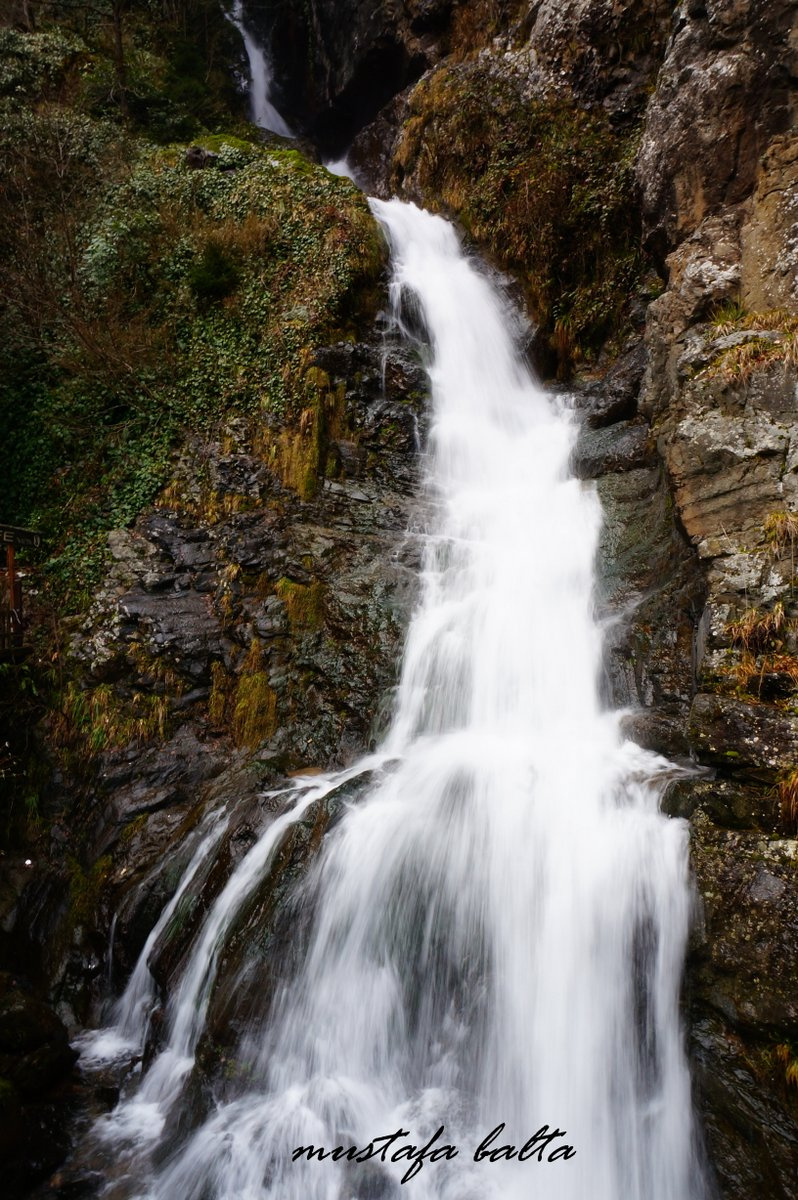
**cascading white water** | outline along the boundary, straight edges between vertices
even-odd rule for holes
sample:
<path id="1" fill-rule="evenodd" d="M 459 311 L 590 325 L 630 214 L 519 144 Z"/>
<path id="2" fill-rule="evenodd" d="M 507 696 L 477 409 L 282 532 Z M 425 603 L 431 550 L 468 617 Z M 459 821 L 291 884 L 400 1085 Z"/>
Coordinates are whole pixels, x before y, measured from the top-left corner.
<path id="1" fill-rule="evenodd" d="M 110 1025 L 95 1031 L 91 1031 L 76 1040 L 75 1045 L 79 1050 L 82 1068 L 89 1068 L 121 1057 L 141 1054 L 144 1048 L 150 1016 L 156 1000 L 155 982 L 149 967 L 150 956 L 156 944 L 175 916 L 185 895 L 202 867 L 216 848 L 229 823 L 228 817 L 220 812 L 213 812 L 202 824 L 197 832 L 197 843 L 192 856 L 171 899 L 165 906 L 145 942 L 144 946 L 122 995 L 114 1005 Z M 115 914 L 112 923 L 112 939 L 117 919 Z M 109 965 L 112 961 L 113 943 L 109 952 Z"/>
<path id="2" fill-rule="evenodd" d="M 373 1139 L 406 1130 L 393 1146 L 421 1145 L 436 1132 L 458 1155 L 424 1163 L 406 1187 L 420 1200 L 697 1200 L 703 1188 L 693 1146 L 689 1083 L 678 1021 L 679 980 L 688 920 L 686 827 L 659 814 L 658 801 L 670 764 L 621 739 L 617 715 L 601 711 L 596 684 L 601 648 L 591 600 L 599 511 L 593 491 L 567 474 L 575 428 L 568 414 L 534 385 L 514 349 L 508 313 L 444 221 L 398 201 L 371 202 L 394 251 L 394 305 L 415 303 L 430 335 L 433 412 L 427 467 L 433 524 L 426 536 L 422 599 L 410 627 L 395 717 L 381 756 L 379 779 L 332 833 L 313 882 L 317 916 L 305 962 L 240 1049 L 249 1069 L 245 1094 L 222 1104 L 151 1179 L 123 1193 L 167 1200 L 379 1200 L 396 1195 L 412 1161 L 308 1161 L 298 1147 L 367 1147 Z M 212 906 L 172 1006 L 169 1044 L 142 1085 L 138 1104 L 154 1103 L 161 1126 L 199 1037 L 220 947 L 242 902 L 262 878 L 280 831 L 336 780 L 327 780 L 262 835 Z M 481 1139 L 503 1122 L 493 1147 L 522 1146 L 545 1125 L 561 1132 L 539 1157 L 473 1161 Z M 112 1128 L 122 1132 L 131 1110 L 122 1105 Z"/>
<path id="3" fill-rule="evenodd" d="M 241 35 L 248 61 L 250 76 L 249 96 L 252 122 L 263 130 L 276 133 L 287 138 L 294 138 L 294 133 L 280 113 L 271 101 L 272 85 L 272 70 L 267 53 L 247 27 L 244 12 L 244 0 L 234 0 L 233 6 L 226 14 L 228 19 Z"/>

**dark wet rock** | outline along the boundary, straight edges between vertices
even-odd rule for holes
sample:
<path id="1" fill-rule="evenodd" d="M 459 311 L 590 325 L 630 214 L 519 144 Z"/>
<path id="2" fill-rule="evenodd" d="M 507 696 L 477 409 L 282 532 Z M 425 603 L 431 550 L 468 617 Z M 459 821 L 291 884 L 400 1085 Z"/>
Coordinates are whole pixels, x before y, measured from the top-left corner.
<path id="1" fill-rule="evenodd" d="M 293 805 L 289 787 L 284 786 L 277 795 L 264 795 L 263 783 L 251 769 L 239 768 L 218 781 L 207 798 L 209 807 L 220 809 L 227 805 L 230 812 L 229 825 L 214 854 L 207 859 L 184 894 L 172 920 L 153 946 L 149 959 L 151 971 L 165 998 L 169 993 L 171 979 L 178 977 L 187 955 L 206 915 L 232 873 L 258 839 L 284 811 Z"/>
<path id="2" fill-rule="evenodd" d="M 762 1061 L 752 1057 L 743 1040 L 718 1017 L 703 1015 L 692 1023 L 689 1047 L 696 1098 L 703 1120 L 704 1135 L 719 1194 L 726 1200 L 746 1200 L 754 1195 L 780 1200 L 792 1200 L 794 1191 L 798 1145 L 791 1103 L 782 1086 L 780 1094 L 762 1087 Z"/>
<path id="3" fill-rule="evenodd" d="M 748 814 L 737 784 L 696 784 L 691 821 L 692 859 L 701 903 L 688 966 L 688 997 L 692 1019 L 690 1040 L 695 1084 L 710 1154 L 724 1197 L 742 1200 L 746 1187 L 778 1200 L 791 1196 L 798 1166 L 798 1138 L 794 1102 L 785 1073 L 798 1027 L 798 1006 L 794 986 L 798 962 L 798 887 L 795 870 L 798 842 L 740 828 L 718 828 L 720 824 L 769 823 L 765 793 L 750 789 L 753 803 Z"/>
<path id="4" fill-rule="evenodd" d="M 448 0 L 418 0 L 404 5 L 374 5 L 361 0 L 342 0 L 334 5 L 327 0 L 312 0 L 307 6 L 284 2 L 271 5 L 260 21 L 277 69 L 278 107 L 295 127 L 304 132 L 327 157 L 339 157 L 349 145 L 355 133 L 369 123 L 396 94 L 417 78 L 436 56 L 437 38 L 446 30 L 452 5 Z"/>
<path id="5" fill-rule="evenodd" d="M 717 777 L 678 781 L 670 786 L 663 803 L 663 809 L 670 815 L 691 819 L 699 812 L 703 812 L 718 826 L 733 829 L 758 829 L 773 832 L 779 827 L 779 804 L 772 788 Z"/>
<path id="6" fill-rule="evenodd" d="M 617 359 L 612 365 L 603 378 L 586 386 L 575 394 L 575 405 L 589 428 L 596 429 L 621 421 L 630 420 L 636 415 L 639 394 L 647 359 L 647 351 L 643 342 L 639 341 Z"/>
<path id="7" fill-rule="evenodd" d="M 3 915 L 11 960 L 37 964 L 61 1015 L 71 1027 L 98 1017 L 110 984 L 118 992 L 187 865 L 203 815 L 222 803 L 237 812 L 217 860 L 200 873 L 166 944 L 156 947 L 152 965 L 165 990 L 180 967 L 189 937 L 265 820 L 262 792 L 286 771 L 343 765 L 362 753 L 384 724 L 407 618 L 416 593 L 418 546 L 406 533 L 414 518 L 427 377 L 414 357 L 378 337 L 367 343 L 340 342 L 320 350 L 309 370 L 325 416 L 315 443 L 302 428 L 274 421 L 264 431 L 235 420 L 217 441 L 190 439 L 177 463 L 170 494 L 132 526 L 110 534 L 111 569 L 72 641 L 76 705 L 94 721 L 74 748 L 82 774 L 61 784 L 70 817 L 52 826 L 52 863 L 20 877 L 25 889 Z M 308 445 L 314 449 L 304 477 L 295 465 Z M 105 748 L 87 754 L 92 737 Z"/>
<path id="8" fill-rule="evenodd" d="M 798 895 L 794 874 L 797 843 L 792 839 L 767 840 L 755 833 L 717 829 L 703 813 L 693 820 L 693 853 L 697 882 L 703 902 L 702 931 L 694 953 L 690 976 L 694 999 L 699 997 L 739 1029 L 755 1030 L 758 1037 L 791 1039 L 798 1028 L 798 1001 L 794 989 L 795 972 L 798 967 L 798 940 L 796 918 Z"/>
<path id="9" fill-rule="evenodd" d="M 594 479 L 607 474 L 632 471 L 641 468 L 653 466 L 656 460 L 648 425 L 644 423 L 623 422 L 606 429 L 584 429 L 581 433 L 572 457 L 571 467 L 576 477 L 584 479 Z"/>
<path id="10" fill-rule="evenodd" d="M 0 1160 L 4 1181 L 3 1191 L 11 1200 L 25 1194 L 33 1184 L 61 1162 L 68 1149 L 67 1119 L 70 1115 L 69 1093 L 63 1089 L 70 1076 L 77 1054 L 70 1048 L 66 1030 L 52 1008 L 23 989 L 12 975 L 3 972 L 0 976 Z"/>
<path id="11" fill-rule="evenodd" d="M 358 801 L 374 776 L 368 771 L 313 802 L 298 821 L 288 824 L 272 851 L 261 878 L 241 904 L 230 925 L 220 956 L 203 1031 L 197 1048 L 196 1065 L 187 1084 L 187 1101 L 171 1114 L 167 1136 L 183 1136 L 203 1120 L 210 1107 L 230 1090 L 232 1094 L 251 1068 L 245 1047 L 256 1047 L 266 1028 L 274 994 L 280 980 L 296 969 L 305 947 L 305 937 L 312 922 L 316 899 L 309 878 L 325 837 L 333 830 L 346 805 Z M 179 909 L 177 920 L 153 953 L 153 972 L 163 987 L 173 975 L 181 955 L 189 948 L 195 931 L 185 928 Z M 273 820 L 295 804 L 303 793 L 296 791 L 276 803 L 270 800 L 268 814 L 261 804 L 261 825 L 253 828 L 252 843 L 268 831 Z M 206 909 L 208 885 L 214 886 L 211 875 L 187 892 L 186 908 L 200 902 Z"/>
<path id="12" fill-rule="evenodd" d="M 58 1171 L 48 1182 L 46 1188 L 38 1190 L 34 1200 L 83 1200 L 83 1198 L 96 1196 L 105 1181 L 103 1174 L 98 1171 L 80 1169 L 75 1171 L 69 1170 Z"/>
<path id="13" fill-rule="evenodd" d="M 687 721 L 694 689 L 694 646 L 704 587 L 694 558 L 678 529 L 674 527 L 669 492 L 660 469 L 637 469 L 625 473 L 600 476 L 597 486 L 604 517 L 599 544 L 598 581 L 599 612 L 605 621 L 605 692 L 610 703 L 633 710 L 626 720 L 626 733 L 647 747 L 680 759 L 688 756 Z"/>
<path id="14" fill-rule="evenodd" d="M 66 1029 L 49 1006 L 22 991 L 7 973 L 0 976 L 0 1077 L 10 1082 L 23 1098 L 32 1099 L 39 1097 L 70 1072 L 77 1056 L 70 1048 Z"/>
<path id="15" fill-rule="evenodd" d="M 721 773 L 773 782 L 778 773 L 791 769 L 798 757 L 798 720 L 772 707 L 710 694 L 698 694 L 693 703 L 690 716 L 690 738 L 700 760 L 716 767 Z"/>
<path id="16" fill-rule="evenodd" d="M 198 146 L 192 146 L 184 153 L 184 160 L 187 166 L 193 169 L 201 169 L 210 166 L 214 166 L 219 157 L 217 154 Z"/>
<path id="17" fill-rule="evenodd" d="M 359 181 L 371 194 L 387 200 L 392 194 L 391 182 L 394 152 L 408 111 L 408 100 L 412 90 L 412 86 L 403 90 L 381 109 L 374 119 L 357 133 L 348 152 L 347 158 L 357 175 Z"/>

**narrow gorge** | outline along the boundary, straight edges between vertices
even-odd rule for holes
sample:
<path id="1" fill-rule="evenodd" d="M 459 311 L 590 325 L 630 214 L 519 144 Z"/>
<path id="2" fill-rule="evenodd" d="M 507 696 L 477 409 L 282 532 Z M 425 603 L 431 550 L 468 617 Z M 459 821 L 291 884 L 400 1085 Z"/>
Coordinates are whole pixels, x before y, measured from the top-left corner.
<path id="1" fill-rule="evenodd" d="M 427 1199 L 790 1200 L 798 1189 L 798 610 L 795 588 L 798 523 L 798 198 L 794 124 L 798 7 L 792 0 L 484 0 L 264 2 L 82 5 L 12 0 L 0 29 L 4 297 L 0 531 L 35 530 L 42 546 L 18 552 L 25 634 L 0 648 L 0 785 L 4 815 L 0 930 L 0 1142 L 11 1196 L 183 1200 L 384 1200 L 410 1192 Z"/>

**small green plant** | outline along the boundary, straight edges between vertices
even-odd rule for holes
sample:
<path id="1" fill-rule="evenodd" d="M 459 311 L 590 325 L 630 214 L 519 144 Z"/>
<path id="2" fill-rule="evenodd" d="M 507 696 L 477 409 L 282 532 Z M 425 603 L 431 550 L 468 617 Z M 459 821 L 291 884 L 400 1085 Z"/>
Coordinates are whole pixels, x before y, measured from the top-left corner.
<path id="1" fill-rule="evenodd" d="M 258 639 L 253 639 L 238 680 L 234 697 L 231 726 L 234 739 L 238 746 L 254 749 L 273 735 L 277 727 L 277 696 L 269 683 L 268 673 L 264 669 L 262 650 Z"/>
<path id="2" fill-rule="evenodd" d="M 764 336 L 754 336 L 722 351 L 703 370 L 709 378 L 719 378 L 731 382 L 745 382 L 757 371 L 778 363 L 795 368 L 798 364 L 798 316 L 781 309 L 758 313 L 748 313 L 733 302 L 726 307 L 719 309 L 712 321 L 714 337 L 723 337 L 736 333 L 762 334 Z"/>
<path id="3" fill-rule="evenodd" d="M 54 725 L 55 738 L 62 746 L 74 748 L 79 757 L 86 757 L 108 749 L 124 747 L 134 742 L 145 742 L 156 736 L 163 738 L 166 731 L 170 706 L 169 696 L 135 692 L 129 701 L 122 703 L 108 683 L 85 689 L 71 681 L 66 687 L 62 697 L 60 711 Z"/>
<path id="4" fill-rule="evenodd" d="M 275 586 L 275 592 L 284 603 L 292 630 L 299 632 L 317 629 L 323 620 L 324 585 L 316 579 L 308 585 L 303 585 L 282 577 Z"/>
<path id="5" fill-rule="evenodd" d="M 747 312 L 739 300 L 727 300 L 718 305 L 711 315 L 710 322 L 713 327 L 715 336 L 721 337 L 740 328 L 748 316 Z"/>
<path id="6" fill-rule="evenodd" d="M 795 831 L 798 826 L 798 768 L 793 768 L 777 779 L 776 788 L 779 801 L 779 807 L 781 822 L 787 831 Z"/>
<path id="7" fill-rule="evenodd" d="M 199 259 L 190 270 L 188 276 L 190 286 L 198 301 L 205 304 L 223 299 L 234 291 L 239 282 L 240 276 L 238 268 L 221 242 L 215 238 L 210 238 L 206 243 Z"/>
<path id="8" fill-rule="evenodd" d="M 103 856 L 96 861 L 87 872 L 74 857 L 68 857 L 67 864 L 70 880 L 70 906 L 69 913 L 70 921 L 75 927 L 90 922 L 95 912 L 101 892 L 111 873 L 113 863 L 110 856 Z"/>

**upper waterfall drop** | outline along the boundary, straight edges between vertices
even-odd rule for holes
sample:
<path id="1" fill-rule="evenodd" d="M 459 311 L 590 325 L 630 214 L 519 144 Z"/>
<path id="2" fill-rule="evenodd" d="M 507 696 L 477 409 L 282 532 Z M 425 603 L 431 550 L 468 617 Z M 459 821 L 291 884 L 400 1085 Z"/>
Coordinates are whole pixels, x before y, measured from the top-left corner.
<path id="1" fill-rule="evenodd" d="M 602 644 L 592 611 L 593 566 L 600 516 L 595 494 L 567 472 L 574 431 L 571 417 L 535 385 L 515 349 L 506 308 L 442 219 L 395 200 L 371 202 L 392 246 L 394 311 L 401 326 L 403 305 L 412 301 L 428 334 L 433 413 L 426 463 L 430 523 L 425 535 L 421 598 L 410 626 L 395 714 L 372 786 L 329 835 L 309 888 L 315 922 L 304 959 L 276 990 L 273 1008 L 254 1019 L 237 1048 L 242 1081 L 137 1194 L 165 1200 L 340 1200 L 395 1197 L 409 1159 L 351 1161 L 375 1139 L 405 1129 L 404 1142 L 420 1147 L 439 1131 L 458 1155 L 423 1165 L 411 1183 L 418 1200 L 699 1200 L 704 1187 L 694 1148 L 689 1081 L 678 1017 L 679 983 L 689 916 L 686 826 L 658 812 L 668 763 L 621 739 L 617 716 L 601 710 L 596 685 Z M 197 937 L 216 957 L 274 844 L 273 825 L 240 862 Z M 498 1142 L 520 1148 L 546 1124 L 574 1154 L 551 1161 L 473 1160 L 480 1141 L 501 1124 Z M 345 1161 L 308 1161 L 310 1147 L 341 1150 Z"/>
<path id="2" fill-rule="evenodd" d="M 243 41 L 250 71 L 250 81 L 249 94 L 252 122 L 262 129 L 293 140 L 295 134 L 271 101 L 272 83 L 272 68 L 267 54 L 263 47 L 247 27 L 244 11 L 244 0 L 234 0 L 232 7 L 226 14 L 228 19 L 240 33 Z"/>

